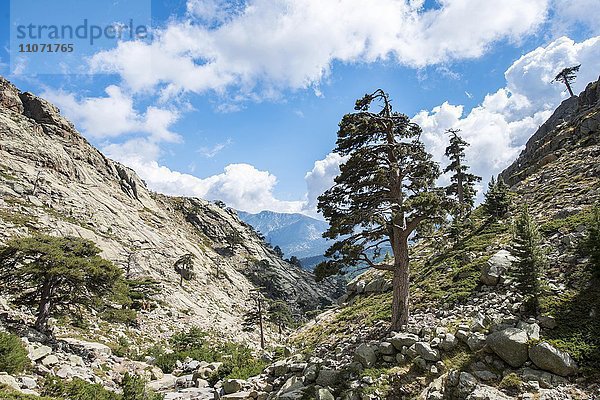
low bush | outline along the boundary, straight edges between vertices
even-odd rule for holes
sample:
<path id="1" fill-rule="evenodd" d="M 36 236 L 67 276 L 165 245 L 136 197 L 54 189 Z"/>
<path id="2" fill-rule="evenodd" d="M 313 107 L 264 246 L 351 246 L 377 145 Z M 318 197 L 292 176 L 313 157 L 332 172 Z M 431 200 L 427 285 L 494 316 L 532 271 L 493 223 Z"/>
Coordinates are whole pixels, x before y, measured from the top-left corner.
<path id="1" fill-rule="evenodd" d="M 28 357 L 28 352 L 20 338 L 15 335 L 3 332 L 0 332 L 0 371 L 6 372 L 9 374 L 16 374 L 24 371 L 31 363 Z"/>

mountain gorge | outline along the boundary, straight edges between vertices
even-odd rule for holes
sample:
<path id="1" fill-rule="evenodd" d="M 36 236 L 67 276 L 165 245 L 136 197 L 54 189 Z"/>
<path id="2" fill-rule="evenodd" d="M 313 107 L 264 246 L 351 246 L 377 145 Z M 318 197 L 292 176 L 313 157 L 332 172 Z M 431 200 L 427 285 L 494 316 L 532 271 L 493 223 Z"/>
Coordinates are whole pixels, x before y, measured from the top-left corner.
<path id="1" fill-rule="evenodd" d="M 327 287 L 316 284 L 310 274 L 282 260 L 250 229 L 241 222 L 233 211 L 201 199 L 163 196 L 149 191 L 134 171 L 107 158 L 84 139 L 53 105 L 30 93 L 22 93 L 7 81 L 0 79 L 0 243 L 12 237 L 40 232 L 61 236 L 72 236 L 90 239 L 100 247 L 103 257 L 121 267 L 131 279 L 151 279 L 160 283 L 159 299 L 163 306 L 140 316 L 140 333 L 149 337 L 163 335 L 190 325 L 211 326 L 227 337 L 248 336 L 241 329 L 242 315 L 247 312 L 250 292 L 257 287 L 268 286 L 269 296 L 286 301 L 295 312 L 301 314 L 319 304 L 329 304 L 331 300 Z M 173 266 L 178 257 L 187 253 L 194 254 L 196 279 L 179 286 L 179 277 Z"/>
<path id="2" fill-rule="evenodd" d="M 139 311 L 135 325 L 103 321 L 96 315 L 87 315 L 84 327 L 69 318 L 52 320 L 55 338 L 45 337 L 32 329 L 33 311 L 12 305 L 10 298 L 0 297 L 0 327 L 16 334 L 26 347 L 28 367 L 23 373 L 0 373 L 0 383 L 25 396 L 39 394 L 47 378 L 57 377 L 60 381 L 100 385 L 112 393 L 122 394 L 126 374 L 140 375 L 147 386 L 167 400 L 271 400 L 336 400 L 421 399 L 425 400 L 596 399 L 600 390 L 600 282 L 594 264 L 581 245 L 589 236 L 594 207 L 600 200 L 600 81 L 590 83 L 580 95 L 566 99 L 546 123 L 535 132 L 517 160 L 500 174 L 510 184 L 511 204 L 509 212 L 494 220 L 481 205 L 470 213 L 471 224 L 458 241 L 443 241 L 444 231 L 436 237 L 416 240 L 411 247 L 411 313 L 408 326 L 401 332 L 390 331 L 392 277 L 389 272 L 370 270 L 349 282 L 342 297 L 334 300 L 332 285 L 315 283 L 313 275 L 280 259 L 249 225 L 264 235 L 267 241 L 282 248 L 286 257 L 318 255 L 328 246 L 321 236 L 328 224 L 299 214 L 243 213 L 203 199 L 167 196 L 151 192 L 134 171 L 105 157 L 85 140 L 53 105 L 30 93 L 22 93 L 6 80 L 0 80 L 0 243 L 40 232 L 58 236 L 73 236 L 90 239 L 131 279 L 158 281 L 160 289 L 152 309 Z M 540 312 L 533 316 L 524 313 L 524 298 L 515 283 L 514 220 L 526 205 L 541 231 L 547 264 L 544 269 Z M 294 330 L 266 322 L 267 350 L 258 350 L 258 333 L 242 329 L 257 289 L 263 290 L 271 300 L 284 300 L 298 324 Z M 173 265 L 181 255 L 193 253 L 196 278 L 181 284 Z M 254 370 L 245 360 L 227 369 L 241 355 L 217 340 L 252 343 Z M 225 348 L 229 352 L 218 360 L 207 348 Z M 123 342 L 134 342 L 140 352 L 122 352 Z M 192 327 L 212 332 L 216 341 L 209 342 Z M 168 351 L 152 352 L 158 345 L 168 347 Z"/>

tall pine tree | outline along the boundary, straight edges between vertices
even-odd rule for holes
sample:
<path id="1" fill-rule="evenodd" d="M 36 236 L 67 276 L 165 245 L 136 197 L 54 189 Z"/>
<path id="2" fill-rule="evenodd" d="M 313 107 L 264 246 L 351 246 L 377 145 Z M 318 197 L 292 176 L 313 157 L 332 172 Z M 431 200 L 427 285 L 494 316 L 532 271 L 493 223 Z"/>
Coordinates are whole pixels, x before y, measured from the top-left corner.
<path id="1" fill-rule="evenodd" d="M 446 132 L 450 135 L 449 146 L 445 149 L 445 154 L 450 160 L 450 164 L 444 169 L 443 173 L 452 172 L 451 183 L 446 189 L 446 193 L 454 198 L 456 202 L 456 215 L 459 220 L 472 209 L 475 201 L 476 191 L 474 187 L 476 183 L 481 181 L 481 177 L 475 175 L 468 172 L 470 167 L 465 163 L 465 149 L 470 145 L 457 134 L 461 131 L 457 129 L 448 129 Z"/>
<path id="2" fill-rule="evenodd" d="M 546 262 L 546 258 L 541 245 L 542 239 L 535 221 L 525 206 L 516 219 L 514 229 L 513 248 L 512 253 L 517 258 L 516 267 L 514 273 L 518 289 L 526 298 L 525 304 L 526 308 L 526 312 L 536 314 L 539 310 L 539 297 L 541 293 L 541 274 Z"/>
<path id="3" fill-rule="evenodd" d="M 340 173 L 335 179 L 335 185 L 319 197 L 318 208 L 331 225 L 323 237 L 338 240 L 325 252 L 329 260 L 319 265 L 316 270 L 318 278 L 344 272 L 345 267 L 362 263 L 376 269 L 388 271 L 393 273 L 392 330 L 398 330 L 409 321 L 409 257 L 408 238 L 421 223 L 434 219 L 441 220 L 448 206 L 443 190 L 435 187 L 435 181 L 440 175 L 439 168 L 420 140 L 421 129 L 405 115 L 392 110 L 388 95 L 380 89 L 357 100 L 355 108 L 358 112 L 345 115 L 340 123 L 335 152 L 349 158 L 340 167 Z M 392 247 L 393 259 L 385 263 L 377 261 L 386 248 Z M 369 111 L 373 102 L 381 102 L 383 107 L 379 112 Z"/>

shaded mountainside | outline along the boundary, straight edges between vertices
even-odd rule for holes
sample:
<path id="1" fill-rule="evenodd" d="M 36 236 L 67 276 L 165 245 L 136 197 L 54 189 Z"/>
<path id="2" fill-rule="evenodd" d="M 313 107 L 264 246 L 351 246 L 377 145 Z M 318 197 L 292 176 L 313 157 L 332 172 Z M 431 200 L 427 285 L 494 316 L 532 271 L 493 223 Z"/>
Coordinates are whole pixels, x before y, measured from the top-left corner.
<path id="1" fill-rule="evenodd" d="M 265 211 L 255 214 L 238 211 L 240 219 L 252 226 L 258 231 L 265 236 L 266 240 L 274 246 L 276 245 L 281 248 L 287 258 L 295 256 L 301 259 L 309 257 L 320 256 L 326 251 L 330 244 L 321 236 L 328 228 L 327 222 L 319 220 L 300 214 L 294 214 L 278 213 L 270 211 Z"/>
<path id="2" fill-rule="evenodd" d="M 109 159 L 88 143 L 60 113 L 56 107 L 30 93 L 21 93 L 7 81 L 0 77 L 0 244 L 13 236 L 25 236 L 38 231 L 60 236 L 69 235 L 91 239 L 102 249 L 102 255 L 127 271 L 131 279 L 151 278 L 160 281 L 160 308 L 140 314 L 140 334 L 158 337 L 192 325 L 219 330 L 223 336 L 240 340 L 248 336 L 241 332 L 242 315 L 249 309 L 249 292 L 257 286 L 266 287 L 271 297 L 286 300 L 296 314 L 331 301 L 328 287 L 317 284 L 311 274 L 283 261 L 247 226 L 240 221 L 234 211 L 201 199 L 165 196 L 151 192 L 133 170 Z M 196 278 L 179 287 L 179 277 L 173 267 L 174 262 L 185 253 L 194 253 Z"/>

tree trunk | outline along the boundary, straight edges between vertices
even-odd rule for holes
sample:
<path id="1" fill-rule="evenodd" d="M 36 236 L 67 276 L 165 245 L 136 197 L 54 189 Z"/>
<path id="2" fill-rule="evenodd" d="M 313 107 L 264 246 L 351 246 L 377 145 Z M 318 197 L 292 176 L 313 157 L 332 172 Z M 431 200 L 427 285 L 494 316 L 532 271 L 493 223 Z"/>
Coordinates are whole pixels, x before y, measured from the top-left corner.
<path id="1" fill-rule="evenodd" d="M 180 272 L 180 282 L 179 284 L 181 288 L 183 285 L 183 274 L 184 273 Z"/>
<path id="2" fill-rule="evenodd" d="M 408 246 L 407 240 L 403 238 L 395 248 L 394 255 L 395 256 L 393 282 L 392 318 L 391 331 L 399 331 L 408 324 L 409 310 L 409 269 Z"/>
<path id="3" fill-rule="evenodd" d="M 566 78 L 565 76 L 565 83 L 571 97 L 575 96 L 574 95 L 574 94 L 570 85 L 570 84 Z"/>
<path id="4" fill-rule="evenodd" d="M 40 299 L 35 326 L 36 329 L 41 332 L 45 332 L 48 330 L 47 325 L 48 319 L 49 319 L 52 307 L 52 300 L 51 298 L 53 289 L 51 280 L 46 279 L 43 285 L 41 294 Z"/>

